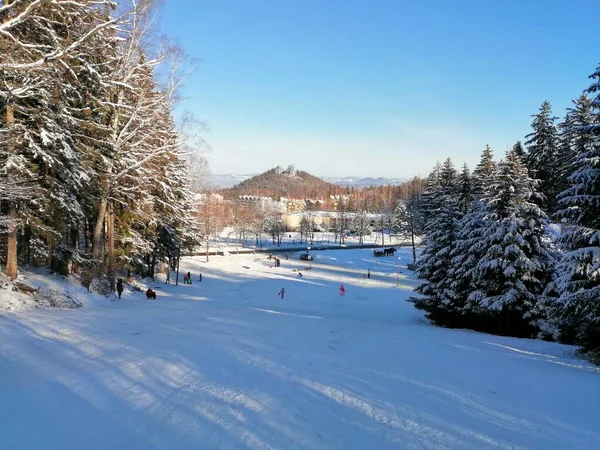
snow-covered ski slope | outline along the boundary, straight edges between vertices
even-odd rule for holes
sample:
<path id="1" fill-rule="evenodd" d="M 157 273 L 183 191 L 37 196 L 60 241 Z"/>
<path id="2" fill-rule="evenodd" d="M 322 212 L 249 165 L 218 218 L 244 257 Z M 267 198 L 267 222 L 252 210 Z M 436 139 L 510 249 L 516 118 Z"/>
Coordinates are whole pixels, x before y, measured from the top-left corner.
<path id="1" fill-rule="evenodd" d="M 191 270 L 195 284 L 174 286 L 157 282 L 158 300 L 148 302 L 140 292 L 125 292 L 124 299 L 113 302 L 92 296 L 83 309 L 2 312 L 0 319 L 0 449 L 16 449 L 280 449 L 591 449 L 600 448 L 600 370 L 574 356 L 574 348 L 553 343 L 493 336 L 469 331 L 441 329 L 427 324 L 421 313 L 405 301 L 415 283 L 404 270 L 397 286 L 397 257 L 373 258 L 370 249 L 318 252 L 312 271 L 304 271 L 301 279 L 292 268 L 305 268 L 308 263 L 283 259 L 281 268 L 270 267 L 265 255 L 213 256 L 207 265 L 202 258 L 184 260 L 183 270 Z M 347 287 L 344 298 L 337 291 L 341 282 Z M 407 250 L 401 250 L 402 264 L 409 259 Z M 276 295 L 283 286 L 286 290 L 285 300 Z M 370 267 L 372 279 L 362 278 Z M 200 270 L 205 280 L 196 282 Z"/>

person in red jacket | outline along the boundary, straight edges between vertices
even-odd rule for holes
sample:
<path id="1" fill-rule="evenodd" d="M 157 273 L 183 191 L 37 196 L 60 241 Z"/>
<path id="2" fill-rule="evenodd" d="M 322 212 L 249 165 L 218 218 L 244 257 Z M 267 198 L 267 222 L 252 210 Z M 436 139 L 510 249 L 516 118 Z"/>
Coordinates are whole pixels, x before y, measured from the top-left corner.
<path id="1" fill-rule="evenodd" d="M 340 290 L 340 295 L 343 296 L 345 295 L 345 288 L 343 284 L 341 286 L 340 284 L 339 292 Z"/>

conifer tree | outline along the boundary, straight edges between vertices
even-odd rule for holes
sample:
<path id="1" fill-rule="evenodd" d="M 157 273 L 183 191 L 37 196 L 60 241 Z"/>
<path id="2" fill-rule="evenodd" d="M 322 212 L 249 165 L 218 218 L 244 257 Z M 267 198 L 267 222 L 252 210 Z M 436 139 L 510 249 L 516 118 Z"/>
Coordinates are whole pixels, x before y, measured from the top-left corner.
<path id="1" fill-rule="evenodd" d="M 476 328 L 479 308 L 476 302 L 469 301 L 469 297 L 475 288 L 476 275 L 475 270 L 486 249 L 484 237 L 486 231 L 490 224 L 486 218 L 488 211 L 487 205 L 482 199 L 472 202 L 468 211 L 459 221 L 456 239 L 450 254 L 451 259 L 448 274 L 452 301 L 447 305 L 448 319 L 447 327 Z"/>
<path id="2" fill-rule="evenodd" d="M 469 209 L 472 202 L 474 198 L 473 193 L 472 178 L 467 164 L 465 163 L 461 172 L 458 179 L 459 207 L 461 213 L 466 214 Z"/>
<path id="3" fill-rule="evenodd" d="M 530 178 L 525 166 L 516 154 L 509 152 L 505 160 L 499 163 L 490 193 L 486 201 L 488 209 L 485 219 L 487 223 L 482 239 L 483 254 L 474 271 L 473 284 L 474 290 L 468 298 L 481 312 L 476 329 L 501 334 L 520 336 L 533 336 L 537 330 L 535 324 L 541 314 L 538 304 L 539 299 L 551 278 L 554 256 L 546 235 L 547 216 L 532 200 L 535 196 L 535 181 Z"/>
<path id="4" fill-rule="evenodd" d="M 538 114 L 533 115 L 533 120 L 532 125 L 533 132 L 525 136 L 529 139 L 525 143 L 527 147 L 527 153 L 526 164 L 532 178 L 539 180 L 540 204 L 542 208 L 552 214 L 556 211 L 556 197 L 557 193 L 556 176 L 560 166 L 559 157 L 557 128 L 555 124 L 556 117 L 552 116 L 552 110 L 551 105 L 548 101 L 544 101 L 541 106 Z"/>
<path id="5" fill-rule="evenodd" d="M 448 270 L 450 266 L 450 254 L 456 235 L 460 213 L 458 205 L 458 176 L 451 160 L 447 158 L 439 172 L 437 166 L 433 177 L 437 178 L 438 186 L 429 194 L 428 219 L 425 225 L 424 249 L 417 263 L 417 275 L 424 282 L 414 290 L 422 296 L 412 300 L 417 308 L 428 312 L 427 317 L 437 323 L 444 324 L 445 306 L 451 301 L 450 280 L 448 276 Z"/>
<path id="6" fill-rule="evenodd" d="M 76 192 L 80 191 L 87 179 L 83 169 L 82 156 L 76 145 L 74 119 L 68 106 L 70 95 L 78 90 L 72 86 L 78 82 L 75 60 L 84 58 L 88 54 L 82 44 L 92 44 L 97 35 L 114 23 L 109 14 L 105 14 L 101 6 L 110 7 L 110 2 L 83 0 L 78 2 L 36 2 L 28 5 L 23 2 L 7 2 L 0 12 L 0 46 L 3 57 L 0 61 L 2 80 L 0 91 L 0 102 L 3 112 L 0 122 L 0 159 L 4 160 L 5 170 L 0 172 L 0 187 L 5 177 L 26 180 L 31 191 L 35 192 L 35 199 L 16 196 L 6 199 L 3 213 L 9 218 L 8 237 L 9 241 L 6 272 L 12 278 L 16 277 L 17 259 L 17 230 L 27 223 L 23 235 L 28 240 L 32 231 L 45 235 L 51 240 L 65 232 L 69 225 L 75 224 L 83 218 L 83 209 Z"/>
<path id="7" fill-rule="evenodd" d="M 521 141 L 517 141 L 512 148 L 512 152 L 516 154 L 522 161 L 526 161 L 526 153 Z"/>
<path id="8" fill-rule="evenodd" d="M 559 150 L 558 169 L 555 175 L 555 182 L 557 185 L 557 192 L 561 192 L 567 189 L 570 185 L 568 178 L 573 171 L 573 166 L 576 156 L 582 153 L 593 139 L 593 135 L 588 127 L 593 120 L 591 99 L 584 93 L 577 99 L 573 101 L 573 107 L 567 108 L 567 112 L 563 121 L 559 124 L 558 129 L 560 130 L 559 141 Z"/>
<path id="9" fill-rule="evenodd" d="M 483 199 L 486 194 L 495 170 L 495 163 L 493 159 L 493 151 L 487 144 L 481 155 L 480 161 L 473 172 L 472 179 L 472 188 L 474 199 L 479 200 Z"/>
<path id="10" fill-rule="evenodd" d="M 442 168 L 442 166 L 438 161 L 432 170 L 425 181 L 422 199 L 422 215 L 424 224 L 428 223 L 431 216 L 434 214 L 437 207 L 436 202 L 436 194 L 440 185 L 440 175 Z"/>
<path id="11" fill-rule="evenodd" d="M 600 353 L 600 65 L 590 77 L 593 81 L 587 92 L 593 95 L 591 102 L 591 117 L 586 114 L 579 115 L 578 126 L 573 129 L 579 134 L 578 142 L 574 148 L 576 153 L 574 158 L 573 171 L 568 179 L 570 186 L 560 194 L 559 199 L 562 208 L 559 212 L 559 216 L 565 219 L 570 226 L 560 240 L 560 244 L 564 252 L 557 270 L 558 274 L 556 285 L 560 295 L 559 312 L 561 320 L 560 327 L 563 340 L 578 343 L 584 350 Z M 580 101 L 580 112 L 584 102 Z"/>
<path id="12" fill-rule="evenodd" d="M 488 224 L 485 218 L 488 210 L 484 198 L 490 193 L 496 165 L 490 148 L 487 146 L 482 153 L 480 161 L 475 172 L 471 178 L 471 186 L 476 184 L 477 188 L 478 200 L 472 193 L 469 202 L 463 201 L 463 214 L 459 222 L 457 236 L 450 255 L 451 259 L 448 275 L 450 279 L 450 287 L 452 302 L 447 305 L 448 315 L 448 326 L 457 327 L 474 328 L 473 316 L 477 307 L 467 300 L 473 289 L 474 271 L 483 253 L 483 235 Z"/>

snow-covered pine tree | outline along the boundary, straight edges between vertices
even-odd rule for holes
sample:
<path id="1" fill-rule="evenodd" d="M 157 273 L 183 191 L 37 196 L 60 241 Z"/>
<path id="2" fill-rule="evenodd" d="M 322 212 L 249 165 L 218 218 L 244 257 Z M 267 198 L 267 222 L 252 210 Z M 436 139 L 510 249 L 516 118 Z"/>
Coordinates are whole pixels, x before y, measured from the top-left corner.
<path id="1" fill-rule="evenodd" d="M 427 223 L 430 217 L 435 211 L 437 207 L 436 201 L 436 197 L 440 182 L 440 175 L 442 168 L 442 166 L 438 161 L 425 181 L 422 197 L 422 213 L 423 223 Z"/>
<path id="2" fill-rule="evenodd" d="M 45 2 L 26 3 L 20 2 L 7 2 L 0 10 L 0 44 L 3 56 L 0 65 L 3 81 L 0 91 L 3 113 L 1 122 L 0 146 L 3 150 L 4 168 L 7 176 L 28 180 L 29 187 L 36 192 L 36 199 L 31 201 L 16 197 L 6 200 L 6 213 L 10 220 L 7 273 L 12 278 L 16 277 L 17 259 L 17 231 L 25 221 L 29 225 L 23 236 L 28 240 L 32 235 L 32 230 L 51 239 L 68 230 L 68 225 L 84 218 L 81 205 L 74 194 L 82 185 L 81 155 L 77 152 L 73 135 L 73 118 L 66 107 L 69 88 L 75 76 L 70 66 L 76 53 L 80 56 L 83 43 L 89 43 L 99 32 L 113 23 L 110 17 L 99 13 L 102 4 L 109 8 L 109 2 L 98 2 L 83 0 L 78 2 L 62 2 L 50 5 Z"/>
<path id="3" fill-rule="evenodd" d="M 505 160 L 498 163 L 495 179 L 486 202 L 489 208 L 485 218 L 487 226 L 484 232 L 482 244 L 483 254 L 473 273 L 473 290 L 467 301 L 477 304 L 478 317 L 474 329 L 505 335 L 523 336 L 534 336 L 537 330 L 535 324 L 541 313 L 537 303 L 551 278 L 554 261 L 554 255 L 546 233 L 546 227 L 549 221 L 544 212 L 532 200 L 535 196 L 535 181 L 531 179 L 525 166 L 516 154 L 509 152 Z"/>
<path id="4" fill-rule="evenodd" d="M 495 171 L 495 163 L 493 159 L 493 151 L 487 144 L 485 148 L 482 152 L 479 163 L 474 170 L 472 176 L 472 189 L 474 200 L 482 200 L 487 194 L 487 189 L 490 185 L 490 181 L 492 178 Z"/>
<path id="5" fill-rule="evenodd" d="M 521 142 L 522 141 L 518 141 L 513 145 L 512 150 L 522 161 L 526 161 L 526 152 Z"/>
<path id="6" fill-rule="evenodd" d="M 541 106 L 539 112 L 533 116 L 532 126 L 533 132 L 527 135 L 528 140 L 524 143 L 527 147 L 527 157 L 525 161 L 527 167 L 532 178 L 539 180 L 539 193 L 542 194 L 541 198 L 540 206 L 551 215 L 556 211 L 556 198 L 557 194 L 556 175 L 560 165 L 559 161 L 558 132 L 554 121 L 558 118 L 552 115 L 552 110 L 551 105 L 548 101 L 544 101 Z"/>
<path id="7" fill-rule="evenodd" d="M 590 77 L 594 81 L 588 90 L 593 96 L 591 103 L 592 111 L 591 117 L 586 114 L 580 115 L 578 132 L 582 134 L 574 149 L 576 152 L 573 164 L 573 171 L 569 178 L 570 186 L 559 195 L 560 207 L 559 216 L 565 219 L 569 227 L 559 241 L 564 252 L 557 269 L 558 274 L 556 284 L 560 297 L 559 315 L 562 339 L 579 345 L 586 351 L 600 352 L 600 65 Z"/>
<path id="8" fill-rule="evenodd" d="M 558 169 L 555 175 L 555 182 L 557 185 L 557 192 L 562 192 L 570 186 L 569 177 L 573 171 L 573 164 L 576 156 L 585 151 L 585 149 L 593 139 L 593 135 L 588 127 L 593 122 L 592 105 L 591 99 L 584 93 L 577 99 L 573 101 L 573 107 L 568 108 L 564 120 L 557 126 L 560 132 L 558 141 L 559 143 L 559 150 Z"/>
<path id="9" fill-rule="evenodd" d="M 450 266 L 450 254 L 456 235 L 460 213 L 458 205 L 458 175 L 449 157 L 437 174 L 437 166 L 433 175 L 437 178 L 438 186 L 429 194 L 428 217 L 425 227 L 424 249 L 418 260 L 416 273 L 423 283 L 414 290 L 422 296 L 411 298 L 417 308 L 426 311 L 429 319 L 441 325 L 446 324 L 447 306 L 451 301 L 450 280 L 448 276 L 448 270 Z"/>
<path id="10" fill-rule="evenodd" d="M 486 219 L 488 212 L 487 204 L 482 199 L 472 202 L 468 211 L 459 221 L 456 239 L 450 254 L 451 259 L 448 274 L 450 282 L 450 292 L 449 296 L 452 300 L 448 304 L 448 321 L 447 326 L 459 328 L 476 328 L 477 324 L 478 305 L 468 299 L 474 289 L 475 269 L 486 249 L 484 235 L 489 225 Z"/>
<path id="11" fill-rule="evenodd" d="M 460 220 L 456 239 L 450 255 L 451 261 L 448 273 L 452 300 L 448 305 L 448 326 L 470 328 L 475 326 L 473 317 L 477 307 L 467 300 L 473 289 L 474 270 L 484 251 L 482 238 L 487 226 L 486 215 L 488 211 L 484 199 L 491 191 L 496 164 L 493 160 L 492 150 L 487 145 L 470 180 L 471 190 L 470 202 L 462 202 L 463 215 Z"/>
<path id="12" fill-rule="evenodd" d="M 462 170 L 459 176 L 458 182 L 459 188 L 458 187 L 459 201 L 459 208 L 462 214 L 466 214 L 469 209 L 472 202 L 474 198 L 473 193 L 472 178 L 467 164 L 464 163 Z"/>

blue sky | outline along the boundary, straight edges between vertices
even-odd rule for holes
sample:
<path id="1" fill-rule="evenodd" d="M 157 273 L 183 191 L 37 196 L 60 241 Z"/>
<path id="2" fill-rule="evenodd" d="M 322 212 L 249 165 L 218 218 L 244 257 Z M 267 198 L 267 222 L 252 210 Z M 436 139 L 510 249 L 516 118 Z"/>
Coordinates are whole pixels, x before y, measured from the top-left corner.
<path id="1" fill-rule="evenodd" d="M 199 60 L 198 69 L 187 82 L 181 107 L 208 123 L 209 162 L 212 173 L 258 173 L 278 165 L 292 165 L 320 176 L 372 176 L 405 177 L 427 174 L 436 161 L 451 157 L 457 165 L 475 165 L 484 146 L 490 144 L 499 158 L 515 141 L 529 133 L 531 118 L 545 98 L 550 100 L 558 117 L 589 84 L 588 77 L 600 62 L 600 37 L 595 22 L 599 0 L 395 0 L 175 0 L 164 2 L 159 23 L 165 33 L 176 39 L 189 55 Z"/>

